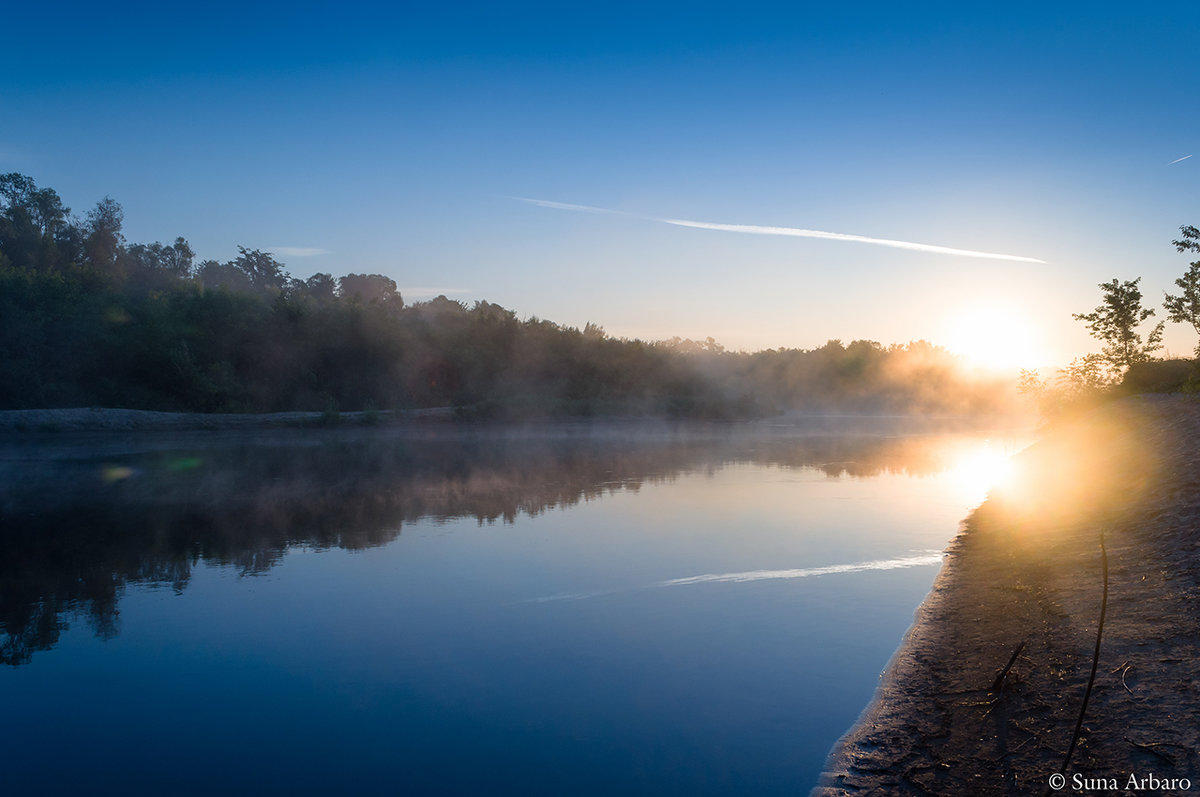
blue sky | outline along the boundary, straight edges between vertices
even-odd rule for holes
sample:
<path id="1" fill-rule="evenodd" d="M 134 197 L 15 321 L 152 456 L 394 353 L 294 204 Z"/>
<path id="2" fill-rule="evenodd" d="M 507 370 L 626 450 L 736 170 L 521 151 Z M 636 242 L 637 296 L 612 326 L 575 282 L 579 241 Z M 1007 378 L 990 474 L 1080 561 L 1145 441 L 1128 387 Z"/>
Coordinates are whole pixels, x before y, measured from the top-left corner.
<path id="1" fill-rule="evenodd" d="M 814 347 L 831 338 L 902 342 L 918 338 L 969 348 L 981 324 L 1020 327 L 1027 359 L 1056 364 L 1096 348 L 1070 313 L 1088 311 L 1099 301 L 1097 282 L 1141 276 L 1147 300 L 1156 304 L 1188 262 L 1169 245 L 1181 224 L 1200 224 L 1199 157 L 1168 164 L 1200 149 L 1192 92 L 1200 75 L 1194 55 L 1200 8 L 1193 3 L 927 4 L 458 4 L 214 4 L 185 8 L 115 3 L 6 8 L 10 32 L 0 55 L 0 171 L 20 171 L 55 189 L 78 214 L 108 194 L 124 205 L 130 241 L 189 239 L 201 258 L 230 259 L 239 245 L 277 251 L 292 274 L 374 272 L 392 276 L 411 300 L 439 291 L 466 302 L 483 299 L 566 324 L 600 323 L 616 335 L 714 337 L 733 348 Z M 660 218 L 809 229 L 1032 257 L 1045 263 L 968 258 L 851 242 L 747 234 L 661 224 Z M 585 213 L 521 203 L 516 196 L 625 211 L 628 215 Z M 1190 352 L 1195 334 L 1176 326 L 1167 337 L 1174 353 Z"/>

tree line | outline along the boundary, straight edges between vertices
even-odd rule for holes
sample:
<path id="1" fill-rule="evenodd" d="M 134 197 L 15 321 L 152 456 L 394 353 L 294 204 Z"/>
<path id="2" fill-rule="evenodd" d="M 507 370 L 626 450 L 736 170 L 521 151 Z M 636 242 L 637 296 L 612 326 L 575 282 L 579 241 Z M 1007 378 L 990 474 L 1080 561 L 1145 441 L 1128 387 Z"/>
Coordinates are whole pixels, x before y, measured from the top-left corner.
<path id="1" fill-rule="evenodd" d="M 38 187 L 32 178 L 14 172 L 0 178 L 0 409 L 93 406 L 208 412 L 454 408 L 464 416 L 522 417 L 559 414 L 626 414 L 683 417 L 727 417 L 768 414 L 790 410 L 965 414 L 998 410 L 1008 391 L 995 383 L 964 376 L 950 352 L 922 341 L 888 347 L 872 341 L 832 342 L 815 349 L 779 349 L 753 353 L 727 352 L 713 340 L 646 341 L 611 337 L 596 323 L 577 328 L 533 317 L 520 320 L 513 311 L 483 300 L 467 305 L 444 297 L 407 304 L 391 277 L 362 273 L 294 278 L 272 253 L 240 246 L 233 260 L 199 260 L 183 236 L 170 243 L 129 243 L 123 235 L 124 209 L 107 197 L 81 218 L 73 215 L 53 189 Z"/>

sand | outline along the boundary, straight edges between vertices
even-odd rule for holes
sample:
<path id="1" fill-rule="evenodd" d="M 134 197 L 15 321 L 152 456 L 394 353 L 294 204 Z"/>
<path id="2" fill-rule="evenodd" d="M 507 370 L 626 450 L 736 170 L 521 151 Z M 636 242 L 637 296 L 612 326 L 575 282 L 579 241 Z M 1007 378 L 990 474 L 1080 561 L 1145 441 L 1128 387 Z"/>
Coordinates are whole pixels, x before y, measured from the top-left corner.
<path id="1" fill-rule="evenodd" d="M 1200 789 L 1200 403 L 1183 395 L 1124 399 L 1047 431 L 1043 439 L 1018 457 L 1013 481 L 997 488 L 967 521 L 914 625 L 883 676 L 875 700 L 832 753 L 815 794 L 1022 795 L 1046 793 L 1056 772 L 1063 776 L 1063 787 L 1050 793 L 1184 793 Z M 1108 599 L 1096 679 L 1072 762 L 1062 770 L 1091 671 L 1103 593 L 1102 531 L 1108 559 Z M 1022 642 L 1023 647 L 997 689 L 996 679 Z"/>

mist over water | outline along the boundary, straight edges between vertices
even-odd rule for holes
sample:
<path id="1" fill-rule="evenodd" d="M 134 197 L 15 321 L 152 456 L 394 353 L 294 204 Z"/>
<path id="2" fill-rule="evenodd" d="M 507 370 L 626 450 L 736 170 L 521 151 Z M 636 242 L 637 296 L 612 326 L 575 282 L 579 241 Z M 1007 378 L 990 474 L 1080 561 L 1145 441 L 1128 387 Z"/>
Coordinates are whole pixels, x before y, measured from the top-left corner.
<path id="1" fill-rule="evenodd" d="M 14 759 L 29 762 L 12 783 L 46 793 L 114 793 L 172 781 L 174 793 L 251 792 L 327 793 L 348 787 L 361 794 L 518 792 L 532 794 L 793 794 L 810 786 L 829 747 L 860 712 L 938 568 L 939 552 L 987 487 L 977 463 L 1016 448 L 1021 438 L 909 428 L 875 419 L 854 430 L 843 420 L 806 425 L 556 424 L 522 428 L 483 426 L 163 437 L 28 438 L 0 446 L 0 657 L 0 701 L 22 734 L 8 743 Z M 52 763 L 69 750 L 84 768 L 66 772 Z M 197 750 L 221 766 L 197 772 L 190 762 Z"/>

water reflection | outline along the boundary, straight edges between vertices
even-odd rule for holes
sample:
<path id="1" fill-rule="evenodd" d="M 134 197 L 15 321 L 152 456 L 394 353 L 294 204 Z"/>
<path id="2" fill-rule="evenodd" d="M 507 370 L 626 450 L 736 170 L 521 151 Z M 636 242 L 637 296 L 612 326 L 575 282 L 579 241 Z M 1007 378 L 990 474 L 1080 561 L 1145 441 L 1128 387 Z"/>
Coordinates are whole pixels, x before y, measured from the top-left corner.
<path id="1" fill-rule="evenodd" d="M 82 619 L 102 638 L 118 634 L 118 603 L 127 584 L 159 584 L 183 592 L 199 562 L 234 566 L 247 576 L 268 571 L 292 547 L 360 549 L 388 544 L 410 523 L 423 519 L 474 518 L 479 524 L 512 523 L 520 514 L 531 516 L 696 472 L 714 472 L 736 463 L 815 469 L 834 479 L 893 473 L 923 475 L 961 468 L 967 489 L 978 490 L 984 466 L 963 452 L 978 450 L 958 439 L 929 434 L 893 435 L 890 429 L 847 435 L 794 427 L 670 427 L 621 424 L 613 426 L 561 426 L 516 430 L 506 428 L 312 431 L 250 436 L 108 437 L 8 441 L 0 451 L 0 663 L 27 664 L 35 652 L 53 647 L 72 619 Z M 699 580 L 745 580 L 746 573 L 700 575 Z M 801 577 L 794 571 L 758 571 L 761 578 Z M 880 563 L 860 562 L 841 566 L 870 569 Z"/>
<path id="2" fill-rule="evenodd" d="M 915 555 L 882 560 L 876 560 L 816 567 L 779 570 L 760 570 L 725 573 L 714 573 L 664 580 L 640 588 L 646 589 L 720 583 L 745 583 L 759 581 L 805 578 L 817 576 L 857 573 L 869 571 L 891 570 L 922 566 L 940 563 L 943 552 L 936 550 L 928 550 Z M 615 594 L 623 590 L 606 590 L 580 593 L 562 593 L 531 599 L 531 603 L 542 603 L 559 600 L 577 600 Z"/>

